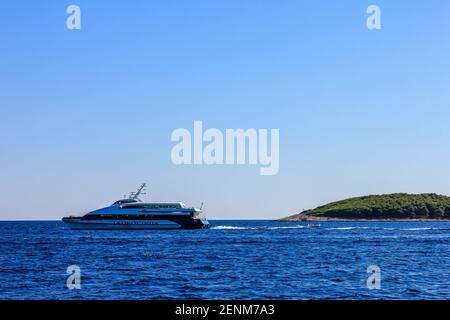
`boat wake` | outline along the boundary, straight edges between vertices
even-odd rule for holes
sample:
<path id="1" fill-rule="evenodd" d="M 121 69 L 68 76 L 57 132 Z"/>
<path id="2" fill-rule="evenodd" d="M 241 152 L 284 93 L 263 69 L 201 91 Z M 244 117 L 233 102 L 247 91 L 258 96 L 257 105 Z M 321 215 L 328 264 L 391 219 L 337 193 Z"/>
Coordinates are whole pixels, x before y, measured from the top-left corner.
<path id="1" fill-rule="evenodd" d="M 450 230 L 449 228 L 430 227 L 417 227 L 415 228 L 396 228 L 398 229 L 392 228 L 383 228 L 386 230 L 396 230 L 413 231 L 418 231 L 435 230 Z"/>
<path id="2" fill-rule="evenodd" d="M 212 227 L 209 229 L 216 230 L 274 230 L 295 229 L 300 229 L 313 228 L 317 228 L 321 226 L 319 225 L 306 225 L 286 226 L 279 226 L 269 227 L 265 226 L 259 227 L 244 227 L 230 226 L 223 225 L 219 226 Z"/>
<path id="3" fill-rule="evenodd" d="M 360 230 L 371 229 L 368 227 L 334 227 L 330 228 L 326 228 L 326 230 L 358 230 L 358 229 Z"/>
<path id="4" fill-rule="evenodd" d="M 449 228 L 429 227 L 422 227 L 400 228 L 391 228 L 358 226 L 338 227 L 330 227 L 324 228 L 319 224 L 311 224 L 307 225 L 283 226 L 275 226 L 271 227 L 265 226 L 257 227 L 259 226 L 251 226 L 247 227 L 241 226 L 236 226 L 222 225 L 209 228 L 215 230 L 277 230 L 302 229 L 319 228 L 323 230 L 343 231 L 358 230 L 363 230 L 374 229 L 383 230 L 390 231 L 388 230 L 411 231 L 416 231 L 439 230 L 450 230 Z"/>
<path id="5" fill-rule="evenodd" d="M 209 229 L 216 230 L 243 230 L 258 229 L 255 227 L 244 227 L 226 226 L 215 226 L 217 227 L 212 227 Z"/>
<path id="6" fill-rule="evenodd" d="M 397 231 L 395 230 L 402 231 L 417 231 L 438 230 L 449 230 L 449 228 L 429 227 L 416 227 L 404 228 L 384 227 L 332 227 L 330 228 L 325 228 L 325 230 L 368 230 L 366 229 L 376 230 Z"/>

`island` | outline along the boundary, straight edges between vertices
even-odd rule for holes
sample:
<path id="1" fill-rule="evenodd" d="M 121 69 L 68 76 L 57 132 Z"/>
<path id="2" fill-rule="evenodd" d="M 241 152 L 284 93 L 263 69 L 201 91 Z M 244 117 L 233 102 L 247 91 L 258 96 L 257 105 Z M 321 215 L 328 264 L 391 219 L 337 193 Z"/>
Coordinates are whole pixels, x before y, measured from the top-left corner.
<path id="1" fill-rule="evenodd" d="M 320 206 L 314 209 L 306 210 L 297 214 L 278 220 L 279 221 L 293 222 L 304 221 L 450 221 L 450 197 L 433 193 L 421 194 L 393 193 L 395 194 L 372 195 L 350 198 Z"/>

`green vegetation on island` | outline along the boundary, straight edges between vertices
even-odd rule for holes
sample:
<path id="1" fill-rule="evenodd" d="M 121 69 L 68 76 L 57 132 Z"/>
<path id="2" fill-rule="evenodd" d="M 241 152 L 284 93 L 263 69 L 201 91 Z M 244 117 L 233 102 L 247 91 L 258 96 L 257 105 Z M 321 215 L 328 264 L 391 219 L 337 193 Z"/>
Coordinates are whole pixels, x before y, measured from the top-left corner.
<path id="1" fill-rule="evenodd" d="M 298 214 L 280 220 L 283 221 L 344 220 L 407 220 L 411 219 L 420 220 L 437 220 L 441 219 L 450 220 L 450 197 L 431 193 L 429 194 L 417 194 L 395 193 L 396 194 L 373 195 L 351 198 L 345 200 L 334 202 L 309 210 L 304 211 Z"/>

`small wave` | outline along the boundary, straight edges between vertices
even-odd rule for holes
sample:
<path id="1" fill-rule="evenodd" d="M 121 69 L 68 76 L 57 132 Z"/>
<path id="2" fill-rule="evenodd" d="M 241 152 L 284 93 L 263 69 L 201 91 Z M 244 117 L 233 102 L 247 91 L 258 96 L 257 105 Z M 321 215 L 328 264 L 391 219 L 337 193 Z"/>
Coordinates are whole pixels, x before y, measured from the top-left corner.
<path id="1" fill-rule="evenodd" d="M 359 229 L 360 230 L 369 229 L 369 227 L 336 227 L 332 228 L 327 228 L 327 230 L 355 230 Z"/>
<path id="2" fill-rule="evenodd" d="M 210 229 L 219 230 L 242 230 L 255 229 L 257 228 L 245 227 L 228 226 L 216 226 L 218 227 L 213 227 Z"/>
<path id="3" fill-rule="evenodd" d="M 274 227 L 269 227 L 264 229 L 272 230 L 287 229 L 300 229 L 307 228 L 307 226 L 302 226 L 298 225 L 300 226 L 290 226 Z"/>
<path id="4" fill-rule="evenodd" d="M 418 231 L 435 230 L 450 230 L 450 228 L 446 228 L 430 227 L 423 227 L 405 228 L 396 228 L 390 227 L 388 228 L 382 228 L 383 230 L 390 231 L 396 230 L 407 231 Z"/>
<path id="5" fill-rule="evenodd" d="M 215 267 L 211 266 L 207 265 L 209 266 L 203 266 L 197 267 L 196 265 L 195 270 L 199 271 L 212 272 L 218 270 Z"/>
<path id="6" fill-rule="evenodd" d="M 399 228 L 398 230 L 412 231 L 416 231 L 433 230 L 449 230 L 448 228 L 444 228 L 428 227 L 418 227 L 414 228 Z"/>
<path id="7" fill-rule="evenodd" d="M 294 226 L 284 226 L 266 227 L 268 226 L 260 227 L 247 227 L 227 226 L 219 226 L 213 227 L 210 229 L 217 230 L 273 230 L 294 229 L 315 228 L 320 227 L 320 225 L 307 226 L 303 225 L 298 225 Z"/>

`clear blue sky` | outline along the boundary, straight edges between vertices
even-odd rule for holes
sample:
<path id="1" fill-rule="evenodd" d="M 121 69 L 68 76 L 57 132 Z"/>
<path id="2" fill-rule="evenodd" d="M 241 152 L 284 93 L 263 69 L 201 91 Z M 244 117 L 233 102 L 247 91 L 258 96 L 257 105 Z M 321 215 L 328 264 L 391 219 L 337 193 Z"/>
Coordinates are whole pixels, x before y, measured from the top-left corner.
<path id="1" fill-rule="evenodd" d="M 150 186 L 150 200 L 182 200 L 194 206 L 204 202 L 206 215 L 212 219 L 245 218 L 276 218 L 345 197 L 368 194 L 398 192 L 433 192 L 450 195 L 450 2 L 446 0 L 416 1 L 237 1 L 31 1 L 9 0 L 0 2 L 0 219 L 54 219 L 107 205 L 146 180 Z M 258 166 L 173 166 L 170 157 L 170 133 L 177 128 L 192 128 L 194 120 L 203 120 L 204 126 L 218 128 L 280 128 L 280 170 L 277 176 L 260 176 Z M 82 12 L 82 30 L 72 32 L 66 28 L 66 7 L 71 4 L 80 5 Z M 366 27 L 366 7 L 371 4 L 380 5 L 382 12 L 382 30 L 370 32 Z"/>

